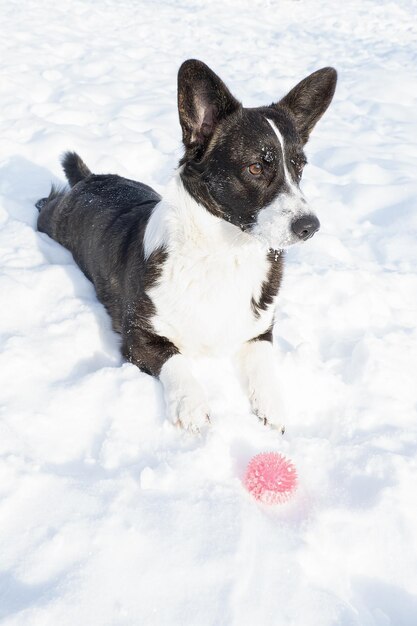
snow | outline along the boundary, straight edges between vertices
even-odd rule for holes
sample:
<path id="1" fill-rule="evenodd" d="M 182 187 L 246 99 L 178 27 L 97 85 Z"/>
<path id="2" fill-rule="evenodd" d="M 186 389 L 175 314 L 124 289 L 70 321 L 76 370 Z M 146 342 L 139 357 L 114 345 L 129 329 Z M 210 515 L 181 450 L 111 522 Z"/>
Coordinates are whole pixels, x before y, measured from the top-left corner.
<path id="1" fill-rule="evenodd" d="M 416 328 L 417 58 L 415 8 L 413 0 L 281 1 L 156 0 L 151 3 L 129 0 L 76 0 L 70 3 L 9 0 L 1 3 L 0 160 L 0 623 L 9 626 L 67 626 L 77 624 L 104 626 L 415 626 L 417 611 L 417 511 L 415 491 L 417 435 L 415 373 L 417 369 Z M 336 98 L 309 142 L 303 190 L 319 214 L 322 229 L 309 243 L 289 251 L 285 279 L 277 311 L 276 356 L 287 407 L 285 437 L 256 423 L 228 362 L 208 361 L 194 364 L 212 406 L 212 427 L 204 438 L 192 438 L 166 422 L 160 384 L 119 358 L 119 341 L 91 286 L 66 251 L 37 231 L 34 202 L 48 192 L 50 182 L 63 183 L 59 154 L 74 148 L 95 172 L 110 171 L 138 179 L 162 191 L 181 153 L 176 107 L 176 71 L 189 56 L 202 59 L 217 71 L 237 97 L 249 106 L 272 102 L 311 71 L 330 64 L 340 71 Z M 300 487 L 290 503 L 271 507 L 254 502 L 240 483 L 250 456 L 263 451 L 279 451 L 296 464 Z"/>

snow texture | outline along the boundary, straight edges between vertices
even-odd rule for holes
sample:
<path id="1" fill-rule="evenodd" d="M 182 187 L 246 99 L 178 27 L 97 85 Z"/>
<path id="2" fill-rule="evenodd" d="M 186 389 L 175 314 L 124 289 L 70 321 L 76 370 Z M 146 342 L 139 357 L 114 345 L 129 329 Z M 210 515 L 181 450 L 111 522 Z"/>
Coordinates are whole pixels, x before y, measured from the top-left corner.
<path id="1" fill-rule="evenodd" d="M 417 61 L 415 1 L 350 0 L 344 3 L 321 0 L 177 0 L 75 0 L 70 3 L 35 0 L 3 0 L 0 5 L 1 38 L 0 123 L 0 624 L 10 626 L 380 626 L 415 626 L 417 611 L 416 393 Z M 95 172 L 112 172 L 142 180 L 161 191 L 181 152 L 176 106 L 176 73 L 182 60 L 199 57 L 221 75 L 236 96 L 249 106 L 272 102 L 310 72 L 329 64 L 339 69 L 339 83 L 334 102 L 312 135 L 302 189 L 320 216 L 321 230 L 311 241 L 288 252 L 285 279 L 278 305 L 275 354 L 287 408 L 285 437 L 264 428 L 253 415 L 228 362 L 195 363 L 195 370 L 212 406 L 211 429 L 200 439 L 179 431 L 166 421 L 160 383 L 119 358 L 119 341 L 101 304 L 69 253 L 37 231 L 35 201 L 47 193 L 50 182 L 63 183 L 58 157 L 65 150 L 76 150 Z M 300 487 L 290 503 L 271 508 L 253 501 L 241 483 L 250 456 L 263 451 L 278 451 L 296 463 Z"/>

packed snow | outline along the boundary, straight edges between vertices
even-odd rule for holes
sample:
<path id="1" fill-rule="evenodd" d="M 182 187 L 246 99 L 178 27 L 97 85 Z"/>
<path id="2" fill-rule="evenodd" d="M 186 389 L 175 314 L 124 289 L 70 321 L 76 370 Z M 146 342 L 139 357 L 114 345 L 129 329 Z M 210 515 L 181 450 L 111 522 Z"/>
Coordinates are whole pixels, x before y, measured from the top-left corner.
<path id="1" fill-rule="evenodd" d="M 417 623 L 416 379 L 417 259 L 417 39 L 414 0 L 351 0 L 343 3 L 320 0 L 154 0 L 75 0 L 70 3 L 35 0 L 2 0 L 0 10 L 2 30 L 0 64 L 0 623 L 9 626 L 413 626 Z M 229 362 L 195 362 L 195 371 L 206 390 L 212 407 L 212 426 L 206 435 L 196 439 L 167 423 L 160 383 L 120 359 L 119 340 L 93 290 L 66 250 L 36 230 L 35 201 L 48 193 L 50 182 L 64 183 L 58 157 L 66 149 L 76 150 L 94 172 L 112 172 L 140 180 L 162 191 L 182 153 L 176 106 L 176 72 L 183 59 L 198 57 L 212 67 L 247 106 L 270 104 L 310 72 L 329 64 L 338 68 L 339 82 L 334 101 L 316 128 L 307 149 L 309 161 L 302 188 L 320 216 L 321 230 L 311 241 L 288 252 L 285 278 L 278 304 L 275 349 L 286 406 L 286 436 L 264 428 L 252 414 Z M 241 484 L 246 466 L 254 453 L 278 451 L 296 464 L 300 488 L 288 503 L 269 507 L 254 501 Z"/>

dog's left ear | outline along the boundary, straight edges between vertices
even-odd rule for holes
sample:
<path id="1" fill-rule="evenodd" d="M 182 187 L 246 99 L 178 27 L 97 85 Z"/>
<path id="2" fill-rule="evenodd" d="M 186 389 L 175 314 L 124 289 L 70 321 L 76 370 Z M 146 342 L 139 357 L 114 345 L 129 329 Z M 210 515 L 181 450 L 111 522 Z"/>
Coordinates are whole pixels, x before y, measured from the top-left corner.
<path id="1" fill-rule="evenodd" d="M 193 145 L 205 147 L 208 143 L 218 123 L 239 108 L 240 104 L 232 95 L 226 86 L 216 74 L 206 65 L 200 61 L 191 59 L 184 62 L 181 66 L 178 73 L 178 109 L 184 144 L 187 148 Z"/>
<path id="2" fill-rule="evenodd" d="M 307 142 L 311 131 L 327 109 L 333 97 L 335 91 L 337 80 L 337 73 L 335 69 L 331 67 L 327 67 L 314 72 L 299 83 L 278 103 L 278 106 L 283 106 L 291 111 L 295 117 L 297 129 L 303 139 L 304 143 Z"/>

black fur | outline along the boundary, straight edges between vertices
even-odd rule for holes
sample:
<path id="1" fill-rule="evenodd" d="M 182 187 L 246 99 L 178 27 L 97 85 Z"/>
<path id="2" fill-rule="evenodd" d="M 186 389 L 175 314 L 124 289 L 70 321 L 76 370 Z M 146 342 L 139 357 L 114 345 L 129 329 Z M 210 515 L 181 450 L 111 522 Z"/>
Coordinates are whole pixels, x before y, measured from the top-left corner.
<path id="1" fill-rule="evenodd" d="M 263 282 L 261 290 L 261 295 L 258 301 L 252 298 L 251 304 L 255 317 L 260 317 L 260 311 L 265 311 L 271 305 L 279 290 L 283 274 L 284 265 L 283 252 L 279 253 L 278 251 L 271 250 L 268 255 L 268 259 L 270 267 L 266 280 Z"/>
<path id="2" fill-rule="evenodd" d="M 331 67 L 327 67 L 314 72 L 299 83 L 280 101 L 276 107 L 287 109 L 294 116 L 297 129 L 304 143 L 308 140 L 309 135 L 317 122 L 322 116 L 328 107 L 333 97 L 335 91 L 337 79 L 337 73 L 335 69 Z"/>
<path id="3" fill-rule="evenodd" d="M 89 169 L 79 156 L 74 152 L 66 152 L 62 160 L 62 165 L 66 176 L 71 187 L 72 187 L 79 182 L 85 178 L 91 175 L 91 171 Z"/>
<path id="4" fill-rule="evenodd" d="M 65 192 L 64 189 L 53 184 L 50 191 L 49 196 L 41 199 L 36 202 L 35 205 L 40 212 L 47 203 L 51 204 L 58 198 L 63 196 Z"/>
<path id="5" fill-rule="evenodd" d="M 205 64 L 197 60 L 190 60 L 183 63 L 178 72 L 178 108 L 183 137 L 183 142 L 186 149 L 186 153 L 183 162 L 197 159 L 207 146 L 219 122 L 233 113 L 241 109 L 241 105 L 232 95 L 221 79 Z"/>
<path id="6" fill-rule="evenodd" d="M 145 262 L 142 243 L 145 228 L 153 207 L 161 197 L 147 185 L 112 175 L 88 175 L 67 192 L 52 190 L 47 200 L 42 205 L 38 221 L 38 228 L 69 249 L 85 275 L 93 282 L 99 299 L 106 307 L 112 319 L 114 329 L 122 335 L 122 348 L 124 356 L 147 372 L 157 376 L 166 359 L 177 352 L 176 347 L 165 338 L 154 335 L 149 320 L 154 312 L 153 305 L 146 292 L 159 277 L 165 253 L 158 250 Z M 73 181 L 89 170 L 84 165 L 78 173 L 77 168 L 82 161 L 74 154 L 64 156 L 64 163 L 69 170 Z"/>
<path id="7" fill-rule="evenodd" d="M 270 326 L 265 332 L 258 336 L 250 340 L 251 342 L 264 341 L 271 343 L 273 342 L 273 326 Z"/>

